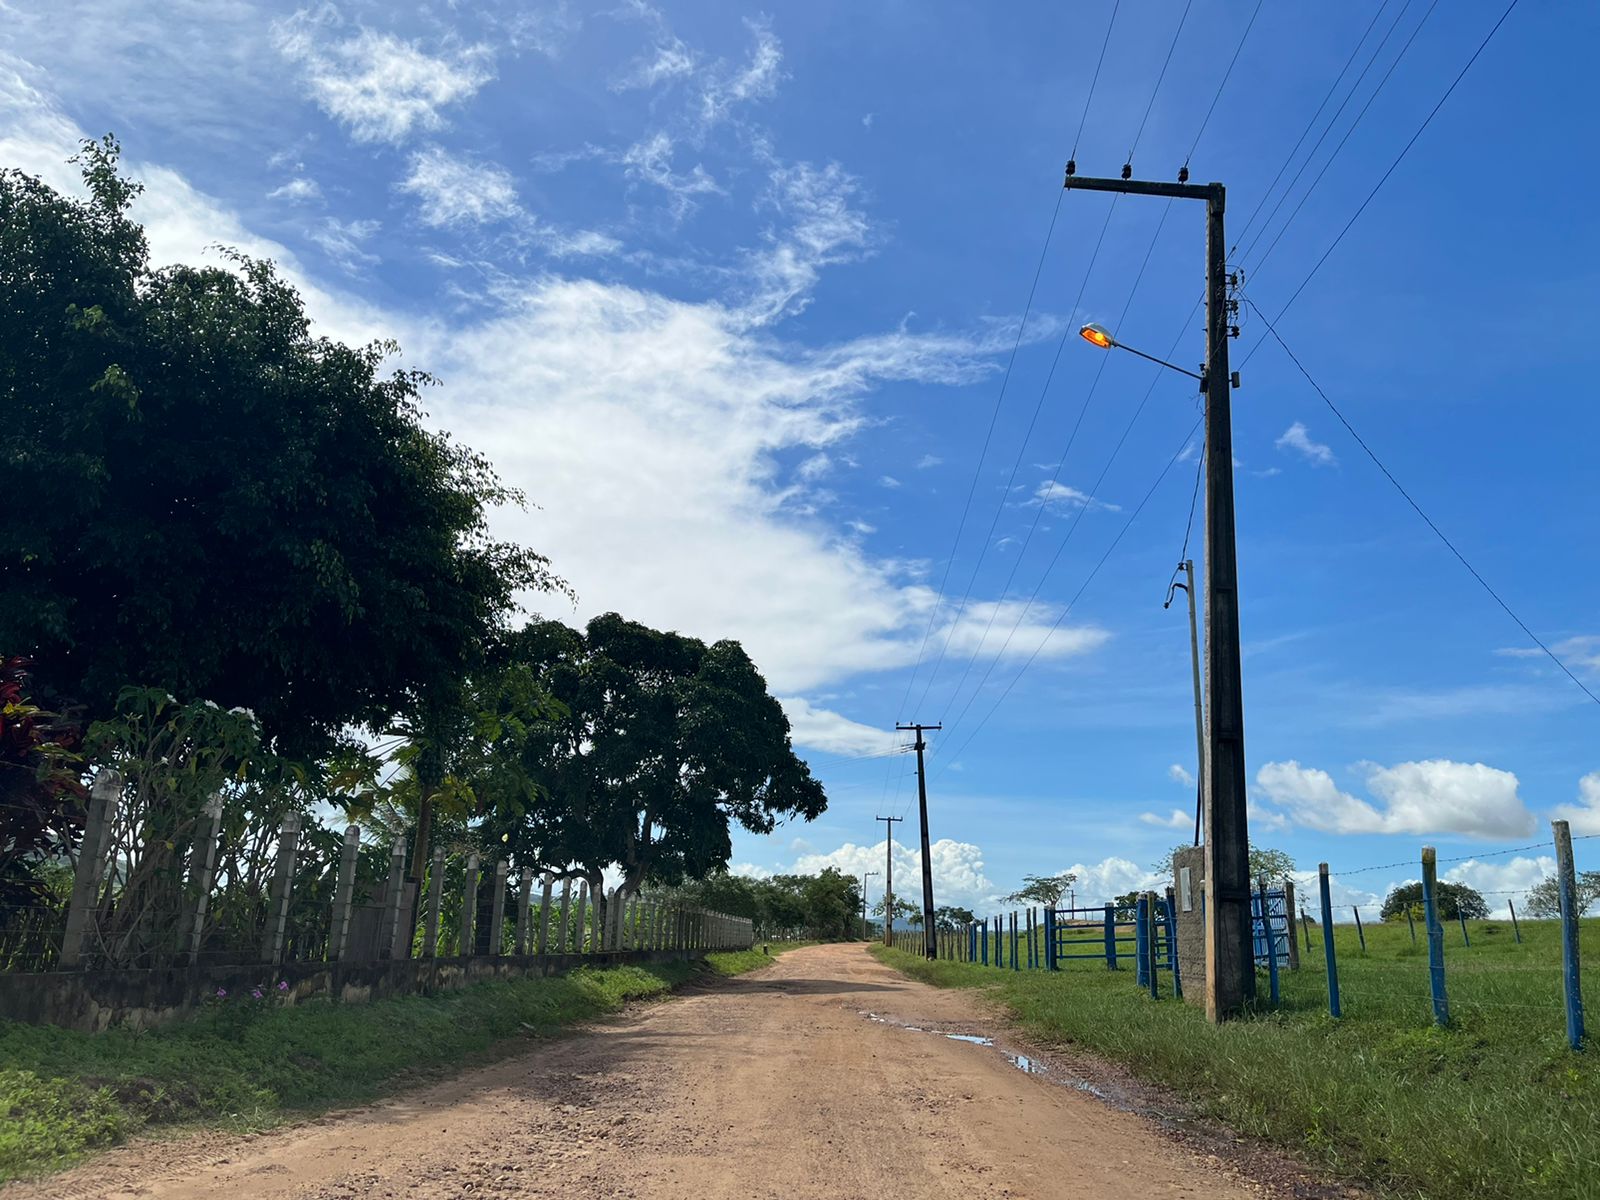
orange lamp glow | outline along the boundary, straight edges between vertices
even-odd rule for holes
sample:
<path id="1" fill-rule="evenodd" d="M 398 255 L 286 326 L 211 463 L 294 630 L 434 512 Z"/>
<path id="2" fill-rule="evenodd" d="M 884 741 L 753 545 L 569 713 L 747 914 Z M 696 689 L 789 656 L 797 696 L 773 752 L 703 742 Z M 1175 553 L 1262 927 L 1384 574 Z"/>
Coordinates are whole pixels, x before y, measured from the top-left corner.
<path id="1" fill-rule="evenodd" d="M 1101 348 L 1113 348 L 1116 344 L 1114 339 L 1105 327 L 1097 323 L 1090 323 L 1081 327 L 1080 336 L 1091 343 Z"/>

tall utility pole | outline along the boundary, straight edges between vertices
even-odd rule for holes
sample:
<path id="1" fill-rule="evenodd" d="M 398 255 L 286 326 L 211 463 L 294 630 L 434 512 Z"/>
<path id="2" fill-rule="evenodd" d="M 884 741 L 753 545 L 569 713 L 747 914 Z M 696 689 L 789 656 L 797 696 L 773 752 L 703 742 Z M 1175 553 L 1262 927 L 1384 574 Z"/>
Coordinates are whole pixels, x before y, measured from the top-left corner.
<path id="1" fill-rule="evenodd" d="M 920 826 L 921 865 L 922 869 L 925 956 L 930 959 L 937 959 L 937 935 L 934 923 L 934 908 L 924 754 L 926 744 L 922 735 L 925 731 L 942 729 L 942 724 L 896 724 L 897 731 L 914 731 L 916 735 L 915 748 L 917 762 Z"/>
<path id="2" fill-rule="evenodd" d="M 1205 735 L 1200 653 L 1197 628 L 1194 568 L 1192 559 L 1187 559 L 1177 566 L 1186 575 L 1186 582 L 1178 582 L 1175 577 L 1169 588 L 1168 598 L 1164 607 L 1170 607 L 1173 592 L 1180 589 L 1186 592 L 1191 640 L 1191 657 L 1197 743 L 1197 799 L 1194 844 L 1199 846 L 1204 804 L 1205 756 Z"/>
<path id="3" fill-rule="evenodd" d="M 1205 470 L 1206 492 L 1205 559 L 1206 692 L 1209 697 L 1203 763 L 1204 840 L 1205 844 L 1206 1007 L 1208 1019 L 1218 1021 L 1238 1013 L 1256 992 L 1251 921 L 1238 591 L 1231 435 L 1231 388 L 1238 385 L 1229 370 L 1230 316 L 1224 228 L 1225 190 L 1221 183 L 1189 184 L 1185 167 L 1178 183 L 1075 177 L 1069 166 L 1065 188 L 1205 201 L 1207 212 L 1207 363 L 1201 387 L 1205 393 Z"/>
<path id="4" fill-rule="evenodd" d="M 866 880 L 870 877 L 877 876 L 879 872 L 867 871 L 862 875 L 861 902 L 861 925 L 863 942 L 868 940 L 868 909 Z"/>
<path id="5" fill-rule="evenodd" d="M 891 941 L 894 905 L 892 883 L 892 824 L 900 822 L 905 818 L 891 817 L 876 817 L 875 819 L 886 823 L 886 879 L 884 903 L 885 911 L 884 934 L 884 945 L 890 945 Z"/>

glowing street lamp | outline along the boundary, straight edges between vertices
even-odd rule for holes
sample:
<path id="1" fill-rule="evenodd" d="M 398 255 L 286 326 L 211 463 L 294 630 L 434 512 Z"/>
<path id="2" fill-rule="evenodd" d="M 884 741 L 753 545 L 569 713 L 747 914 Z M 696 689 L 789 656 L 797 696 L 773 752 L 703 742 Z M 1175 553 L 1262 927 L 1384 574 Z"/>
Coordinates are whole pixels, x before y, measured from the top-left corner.
<path id="1" fill-rule="evenodd" d="M 1096 323 L 1087 323 L 1080 328 L 1080 336 L 1091 344 L 1103 349 L 1119 348 L 1152 362 L 1185 375 L 1200 382 L 1204 389 L 1205 381 L 1203 376 L 1131 347 L 1117 341 L 1103 325 Z"/>

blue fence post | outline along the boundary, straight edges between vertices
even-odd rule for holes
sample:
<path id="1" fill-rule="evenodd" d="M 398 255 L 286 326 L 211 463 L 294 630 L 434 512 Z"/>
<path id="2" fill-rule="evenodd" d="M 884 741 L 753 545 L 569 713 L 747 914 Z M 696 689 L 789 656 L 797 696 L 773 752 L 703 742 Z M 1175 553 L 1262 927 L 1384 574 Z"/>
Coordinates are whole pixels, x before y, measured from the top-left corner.
<path id="1" fill-rule="evenodd" d="M 1279 1001 L 1279 975 L 1278 971 L 1275 932 L 1273 927 L 1266 879 L 1263 875 L 1259 882 L 1259 889 L 1264 936 L 1269 978 L 1269 993 L 1271 1004 L 1276 1005 Z"/>
<path id="2" fill-rule="evenodd" d="M 1175 998 L 1183 997 L 1176 932 L 1176 904 L 1174 890 L 1168 886 L 1165 897 L 1165 913 Z"/>
<path id="3" fill-rule="evenodd" d="M 1104 937 L 1107 968 L 1114 971 L 1118 969 L 1118 959 L 1115 923 L 1115 905 L 1107 903 L 1104 908 Z"/>
<path id="4" fill-rule="evenodd" d="M 1585 1037 L 1584 1018 L 1580 978 L 1580 953 L 1576 877 L 1569 823 L 1563 819 L 1552 822 L 1556 852 L 1559 908 L 1562 925 L 1563 975 L 1569 1045 L 1575 1050 L 1582 1050 Z"/>
<path id="5" fill-rule="evenodd" d="M 1329 1010 L 1332 1017 L 1337 1018 L 1341 1017 L 1341 1006 L 1333 928 L 1333 913 L 1330 896 L 1329 873 L 1328 863 L 1319 863 L 1319 886 L 1322 928 L 1326 965 Z"/>
<path id="6" fill-rule="evenodd" d="M 1142 895 L 1136 901 L 1135 914 L 1136 986 L 1142 988 L 1148 985 L 1148 957 L 1147 945 L 1149 937 L 1148 898 Z"/>
<path id="7" fill-rule="evenodd" d="M 1352 909 L 1354 916 L 1361 948 L 1364 955 L 1366 949 L 1366 945 L 1364 935 L 1364 930 L 1360 916 L 1358 906 L 1352 905 Z"/>
<path id="8" fill-rule="evenodd" d="M 1436 849 L 1426 845 L 1422 851 L 1422 880 L 1425 930 L 1428 946 L 1432 1006 L 1436 1023 L 1441 1026 L 1449 1025 L 1449 1012 L 1445 986 L 1443 934 L 1436 907 Z"/>
<path id="9" fill-rule="evenodd" d="M 1010 950 L 1011 966 L 1014 972 L 1020 970 L 1018 916 L 1014 910 L 1010 915 Z"/>
<path id="10" fill-rule="evenodd" d="M 1462 935 L 1464 946 L 1470 947 L 1470 941 L 1465 921 L 1464 913 L 1458 904 L 1458 921 Z"/>
<path id="11" fill-rule="evenodd" d="M 1520 930 L 1514 906 L 1514 902 L 1508 899 L 1508 907 L 1513 928 L 1515 941 L 1520 944 L 1522 940 L 1520 936 Z"/>
<path id="12" fill-rule="evenodd" d="M 986 966 L 989 964 L 989 949 L 988 922 L 986 918 L 981 924 L 980 943 L 980 947 L 981 953 L 980 957 L 981 965 Z"/>
<path id="13" fill-rule="evenodd" d="M 1055 931 L 1056 909 L 1047 906 L 1044 911 L 1044 946 L 1045 964 L 1047 970 L 1054 971 L 1058 969 L 1056 957 L 1055 940 Z"/>
<path id="14" fill-rule="evenodd" d="M 1147 892 L 1146 897 L 1146 952 L 1148 959 L 1146 970 L 1146 976 L 1152 999 L 1159 999 L 1159 969 L 1160 917 L 1157 899 L 1154 892 Z"/>

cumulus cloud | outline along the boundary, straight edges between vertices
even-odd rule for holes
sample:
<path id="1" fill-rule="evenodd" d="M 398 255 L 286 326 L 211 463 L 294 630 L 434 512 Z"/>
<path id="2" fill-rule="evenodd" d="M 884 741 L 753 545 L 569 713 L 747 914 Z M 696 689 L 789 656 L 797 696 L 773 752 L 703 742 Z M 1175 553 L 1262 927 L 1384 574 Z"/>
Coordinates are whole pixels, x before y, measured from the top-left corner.
<path id="1" fill-rule="evenodd" d="M 1507 861 L 1481 862 L 1475 859 L 1451 865 L 1441 873 L 1441 878 L 1448 881 L 1467 884 L 1483 894 L 1492 916 L 1505 918 L 1510 916 L 1509 903 L 1521 903 L 1525 893 L 1537 883 L 1556 872 L 1556 862 L 1553 855 L 1526 857 L 1518 855 Z"/>
<path id="2" fill-rule="evenodd" d="M 1178 783 L 1188 787 L 1195 787 L 1196 779 L 1192 772 L 1181 764 L 1174 763 L 1169 766 L 1168 773 L 1169 778 Z"/>
<path id="3" fill-rule="evenodd" d="M 1579 781 L 1578 803 L 1558 805 L 1552 812 L 1553 819 L 1568 820 L 1573 834 L 1600 834 L 1600 770 L 1586 775 Z"/>
<path id="4" fill-rule="evenodd" d="M 445 122 L 440 110 L 469 99 L 494 76 L 488 46 L 453 47 L 440 54 L 428 54 L 415 44 L 368 28 L 344 37 L 341 19 L 328 8 L 313 13 L 305 9 L 273 26 L 275 45 L 284 56 L 300 66 L 312 99 L 332 118 L 346 127 L 355 140 L 401 143 L 414 133 L 440 130 Z"/>
<path id="5" fill-rule="evenodd" d="M 995 903 L 998 897 L 994 883 L 987 877 L 981 848 L 975 844 L 940 838 L 929 846 L 936 906 L 951 905 L 979 909 Z M 870 891 L 874 902 L 882 895 L 886 842 L 880 841 L 874 845 L 845 844 L 832 852 L 801 854 L 789 869 L 795 873 L 815 874 L 830 866 L 858 879 L 868 870 L 881 873 L 871 881 Z M 912 845 L 896 840 L 893 852 L 893 867 L 896 893 L 917 903 L 920 897 L 921 853 Z"/>
<path id="6" fill-rule="evenodd" d="M 833 753 L 855 756 L 879 755 L 892 751 L 903 742 L 903 735 L 854 721 L 836 712 L 816 706 L 801 697 L 779 697 L 790 723 L 793 742 L 798 745 Z"/>
<path id="7" fill-rule="evenodd" d="M 1299 454 L 1315 467 L 1337 465 L 1338 460 L 1329 446 L 1313 441 L 1304 423 L 1296 421 L 1274 442 L 1275 446 L 1280 450 L 1291 450 Z"/>
<path id="8" fill-rule="evenodd" d="M 1436 760 L 1403 763 L 1390 767 L 1369 765 L 1366 783 L 1381 803 L 1360 799 L 1339 789 L 1327 771 L 1303 767 L 1296 761 L 1265 763 L 1257 773 L 1257 786 L 1288 818 L 1305 827 L 1333 833 L 1457 834 L 1482 838 L 1523 837 L 1533 829 L 1533 819 L 1519 795 L 1516 775 L 1483 764 Z"/>
<path id="9" fill-rule="evenodd" d="M 419 216 L 424 223 L 436 227 L 476 226 L 513 217 L 520 211 L 515 187 L 509 174 L 496 164 L 472 161 L 435 145 L 411 155 L 407 176 L 397 185 L 400 191 L 416 196 L 419 202 Z"/>

